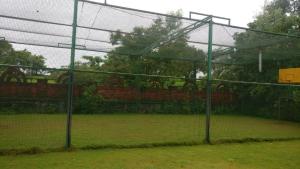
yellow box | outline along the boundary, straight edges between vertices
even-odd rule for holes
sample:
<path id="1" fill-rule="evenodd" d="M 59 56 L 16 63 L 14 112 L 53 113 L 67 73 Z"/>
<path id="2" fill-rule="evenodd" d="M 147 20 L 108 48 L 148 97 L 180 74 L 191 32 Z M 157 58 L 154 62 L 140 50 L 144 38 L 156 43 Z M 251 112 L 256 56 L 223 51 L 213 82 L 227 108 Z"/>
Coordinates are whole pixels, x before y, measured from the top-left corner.
<path id="1" fill-rule="evenodd" d="M 280 69 L 279 72 L 279 83 L 300 83 L 300 68 L 290 68 L 286 69 Z"/>

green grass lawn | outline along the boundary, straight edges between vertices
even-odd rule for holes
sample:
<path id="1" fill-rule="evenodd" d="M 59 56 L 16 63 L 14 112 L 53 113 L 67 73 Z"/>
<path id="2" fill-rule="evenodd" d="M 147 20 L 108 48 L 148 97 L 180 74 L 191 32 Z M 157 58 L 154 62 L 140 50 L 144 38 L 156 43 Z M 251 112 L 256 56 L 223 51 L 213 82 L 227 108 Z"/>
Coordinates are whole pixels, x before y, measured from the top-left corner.
<path id="1" fill-rule="evenodd" d="M 204 138 L 205 125 L 204 116 L 194 115 L 141 115 L 133 114 L 121 115 L 73 115 L 72 144 L 76 147 L 118 145 L 137 145 L 142 144 L 165 143 L 202 142 Z M 48 115 L 29 114 L 25 115 L 0 115 L 0 149 L 23 149 L 35 147 L 43 148 L 56 148 L 63 147 L 65 143 L 66 119 L 66 115 Z M 214 115 L 212 118 L 212 131 L 211 129 L 212 140 L 229 139 L 258 138 L 289 138 L 300 137 L 300 123 L 296 123 L 250 117 L 234 116 Z"/>
<path id="2" fill-rule="evenodd" d="M 68 152 L 50 153 L 31 155 L 7 156 L 0 156 L 0 169 L 33 169 L 37 168 L 46 169 L 94 169 L 98 168 L 105 169 L 300 169 L 300 141 L 284 141 L 286 142 L 260 143 L 230 144 L 208 145 L 190 146 L 168 147 L 129 149 L 111 149 L 91 150 Z"/>

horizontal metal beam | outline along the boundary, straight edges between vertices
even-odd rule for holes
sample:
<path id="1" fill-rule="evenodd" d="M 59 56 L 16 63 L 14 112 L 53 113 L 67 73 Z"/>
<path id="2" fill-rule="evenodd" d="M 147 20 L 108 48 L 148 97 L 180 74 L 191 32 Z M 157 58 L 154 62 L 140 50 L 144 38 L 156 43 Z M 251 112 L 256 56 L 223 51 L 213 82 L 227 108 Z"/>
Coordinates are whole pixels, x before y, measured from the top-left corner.
<path id="1" fill-rule="evenodd" d="M 232 80 L 216 79 L 212 79 L 212 81 L 217 82 L 235 83 L 235 84 L 256 85 L 272 86 L 276 86 L 291 87 L 300 87 L 300 85 L 294 84 L 289 84 L 273 83 L 265 83 L 261 82 L 245 81 L 238 81 Z"/>
<path id="2" fill-rule="evenodd" d="M 27 33 L 41 35 L 52 36 L 57 37 L 68 38 L 72 38 L 71 36 L 67 35 L 56 34 L 48 33 L 40 32 L 23 30 L 15 29 L 10 28 L 0 27 L 0 30 L 12 31 L 17 32 Z M 107 41 L 99 40 L 88 38 L 81 37 L 77 37 L 77 39 L 90 41 L 102 43 L 106 43 L 111 44 L 111 42 Z"/>
<path id="3" fill-rule="evenodd" d="M 19 20 L 31 22 L 33 22 L 47 24 L 55 25 L 59 26 L 72 27 L 72 24 L 67 24 L 56 22 L 45 21 L 41 20 L 25 18 L 21 17 L 10 16 L 4 15 L 0 15 L 1 18 L 5 18 Z M 125 32 L 114 30 L 105 29 L 97 28 L 82 26 L 78 25 L 77 27 L 79 28 L 88 29 L 99 31 L 110 32 L 110 33 L 114 33 L 118 32 L 126 34 L 126 32 Z"/>
<path id="4" fill-rule="evenodd" d="M 158 78 L 176 79 L 189 80 L 195 79 L 193 78 L 187 78 L 183 76 L 174 76 L 162 75 L 144 74 L 130 73 L 118 72 L 102 71 L 90 70 L 74 69 L 74 72 L 85 73 L 94 73 L 109 74 L 127 76 L 143 77 Z M 70 71 L 70 68 L 47 68 L 39 67 L 41 68 L 36 67 L 19 65 L 4 64 L 0 64 L 0 67 L 15 67 L 25 69 L 35 69 L 53 71 L 66 71 L 64 72 Z M 198 78 L 195 80 L 204 80 L 204 78 Z"/>
<path id="5" fill-rule="evenodd" d="M 295 38 L 299 38 L 300 40 L 300 36 L 293 35 L 282 33 L 278 33 L 265 31 L 254 29 L 242 27 L 238 26 L 230 25 L 219 23 L 214 23 L 214 25 L 224 26 L 225 27 L 238 29 L 242 29 L 242 30 L 255 32 L 269 35 L 280 36 Z"/>
<path id="6" fill-rule="evenodd" d="M 65 46 L 72 46 L 72 44 L 68 43 L 58 43 L 58 47 Z M 80 45 L 75 45 L 75 48 L 78 49 L 86 49 L 86 46 L 84 45 L 82 45 L 78 44 Z"/>
<path id="7" fill-rule="evenodd" d="M 115 5 L 113 5 L 105 3 L 97 2 L 86 0 L 79 0 L 79 2 L 82 2 L 91 4 L 104 6 L 114 8 L 122 9 L 130 11 L 134 11 L 137 12 L 150 14 L 157 15 L 161 16 L 174 18 L 186 20 L 191 21 L 199 21 L 199 19 L 193 19 L 185 17 L 171 15 L 169 14 L 165 14 L 151 11 L 143 10 L 132 8 L 126 7 Z"/>
<path id="8" fill-rule="evenodd" d="M 197 12 L 190 11 L 189 15 L 189 19 L 190 17 L 192 20 L 192 16 L 193 14 L 198 15 L 207 16 L 205 17 L 211 16 L 213 18 L 222 19 L 223 20 L 227 20 L 229 26 L 231 23 L 231 19 L 229 18 L 219 16 L 206 14 Z"/>
<path id="9" fill-rule="evenodd" d="M 212 43 L 213 46 L 224 47 L 230 47 L 228 48 L 232 47 L 236 47 L 233 45 L 227 45 L 215 43 Z M 200 44 L 204 45 L 208 45 L 208 43 L 206 42 L 190 41 L 186 41 L 189 43 Z"/>
<path id="10" fill-rule="evenodd" d="M 21 65 L 5 64 L 0 64 L 0 67 L 15 67 L 25 69 L 37 69 L 41 70 L 54 71 L 67 71 L 70 69 L 62 68 L 54 68 L 40 67 L 36 67 Z"/>
<path id="11" fill-rule="evenodd" d="M 234 50 L 226 50 L 222 53 L 213 54 L 213 57 L 217 57 L 226 55 L 230 55 L 240 51 L 244 51 L 251 50 L 255 52 L 274 45 L 288 41 L 288 39 L 284 39 L 282 40 L 270 43 L 268 42 L 267 44 L 263 45 L 255 45 L 248 47 L 244 47 L 240 48 L 236 47 L 231 47 L 234 48 L 236 49 Z M 280 53 L 284 53 L 286 51 L 280 51 Z M 269 51 L 268 53 L 270 53 Z M 257 50 L 254 50 L 255 49 Z"/>
<path id="12" fill-rule="evenodd" d="M 126 53 L 117 52 L 113 51 L 109 51 L 97 49 L 91 49 L 85 48 L 87 49 L 81 48 L 76 48 L 76 50 L 86 51 L 95 52 L 111 54 L 114 54 L 124 56 L 140 57 L 141 55 Z M 39 44 L 28 43 L 22 42 L 8 41 L 9 43 L 16 44 L 26 45 L 33 46 L 48 47 L 62 49 L 70 49 L 70 47 L 62 46 L 51 45 Z M 148 58 L 153 59 L 168 59 L 172 60 L 187 61 L 192 61 L 194 62 L 201 61 L 200 59 L 196 59 L 182 58 L 162 57 L 158 58 L 159 57 L 153 57 L 149 56 Z"/>
<path id="13" fill-rule="evenodd" d="M 7 42 L 14 44 L 28 45 L 31 46 L 47 47 L 62 49 L 70 49 L 70 47 L 60 46 L 56 45 L 58 44 L 54 45 L 38 44 L 31 43 L 27 42 L 20 42 L 7 40 Z M 85 48 L 87 49 L 80 48 L 76 48 L 76 50 L 89 51 L 94 52 L 109 53 L 113 53 L 108 51 L 97 49 L 91 49 Z M 130 56 L 130 54 L 125 54 L 128 56 Z M 131 55 L 134 56 L 136 55 Z M 124 53 L 123 55 L 125 55 Z"/>

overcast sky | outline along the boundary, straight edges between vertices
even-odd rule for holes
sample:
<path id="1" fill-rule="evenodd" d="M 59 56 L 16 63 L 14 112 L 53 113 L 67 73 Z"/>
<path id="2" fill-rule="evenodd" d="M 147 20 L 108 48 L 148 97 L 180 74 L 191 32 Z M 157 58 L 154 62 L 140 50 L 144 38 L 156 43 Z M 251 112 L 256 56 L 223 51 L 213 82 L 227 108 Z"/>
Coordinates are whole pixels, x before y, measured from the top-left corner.
<path id="1" fill-rule="evenodd" d="M 163 13 L 180 9 L 182 9 L 184 13 L 184 16 L 188 17 L 190 11 L 192 11 L 227 17 L 232 19 L 232 25 L 241 26 L 246 27 L 249 22 L 253 21 L 254 17 L 261 12 L 262 8 L 264 4 L 265 0 L 107 0 L 107 3 L 117 5 L 135 8 Z M 104 0 L 91 0 L 93 1 L 104 2 Z"/>

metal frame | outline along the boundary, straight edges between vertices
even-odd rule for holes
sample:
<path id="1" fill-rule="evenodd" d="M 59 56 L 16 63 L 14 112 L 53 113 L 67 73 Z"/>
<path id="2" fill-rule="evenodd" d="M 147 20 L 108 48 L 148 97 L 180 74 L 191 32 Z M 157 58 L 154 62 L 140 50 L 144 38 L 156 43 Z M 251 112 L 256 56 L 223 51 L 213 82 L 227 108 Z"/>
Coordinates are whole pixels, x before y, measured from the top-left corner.
<path id="1" fill-rule="evenodd" d="M 195 15 L 199 15 L 207 17 L 210 16 L 213 18 L 215 18 L 225 20 L 228 22 L 228 25 L 231 25 L 231 19 L 229 18 L 218 16 L 208 14 L 196 12 L 190 11 L 189 14 L 189 18 L 192 19 L 192 15 L 194 14 Z"/>
<path id="2" fill-rule="evenodd" d="M 58 47 L 63 46 L 71 46 L 71 50 L 72 49 L 72 45 L 74 44 L 62 43 L 58 43 Z M 86 49 L 86 46 L 84 45 L 79 45 L 75 44 L 75 49 Z"/>

